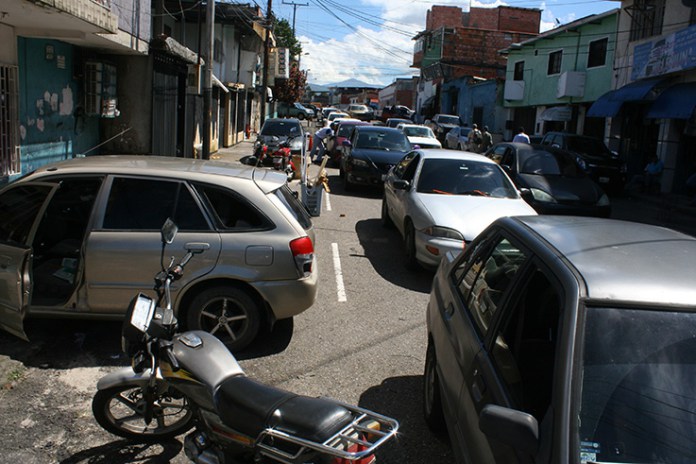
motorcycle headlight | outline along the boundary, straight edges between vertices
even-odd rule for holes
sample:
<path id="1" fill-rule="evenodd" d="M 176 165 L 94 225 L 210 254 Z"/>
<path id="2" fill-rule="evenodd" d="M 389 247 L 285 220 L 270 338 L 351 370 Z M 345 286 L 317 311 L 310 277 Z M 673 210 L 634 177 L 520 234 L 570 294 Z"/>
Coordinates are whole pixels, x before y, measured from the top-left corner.
<path id="1" fill-rule="evenodd" d="M 597 203 L 597 206 L 609 206 L 610 204 L 610 202 L 608 196 L 605 194 L 603 194 Z"/>
<path id="2" fill-rule="evenodd" d="M 369 163 L 367 161 L 359 159 L 353 158 L 351 158 L 350 161 L 351 164 L 356 167 L 361 167 L 365 168 L 369 167 Z"/>
<path id="3" fill-rule="evenodd" d="M 433 237 L 450 239 L 455 240 L 464 241 L 463 235 L 457 230 L 445 227 L 437 226 L 431 226 L 423 229 L 423 233 L 424 233 Z"/>
<path id="4" fill-rule="evenodd" d="M 553 203 L 557 203 L 557 202 L 553 196 L 542 190 L 531 188 L 530 190 L 533 196 L 534 200 L 541 202 Z"/>

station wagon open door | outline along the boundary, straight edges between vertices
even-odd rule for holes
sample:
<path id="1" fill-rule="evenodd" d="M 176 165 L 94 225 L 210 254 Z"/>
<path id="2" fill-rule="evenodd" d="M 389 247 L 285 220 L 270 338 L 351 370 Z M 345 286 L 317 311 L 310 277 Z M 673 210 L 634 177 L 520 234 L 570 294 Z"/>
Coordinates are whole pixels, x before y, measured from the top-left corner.
<path id="1" fill-rule="evenodd" d="M 38 223 L 37 218 L 41 217 L 50 198 L 59 186 L 55 184 L 39 183 L 29 183 L 4 189 L 0 195 L 0 328 L 5 330 L 23 339 L 28 340 L 23 328 L 23 321 L 31 296 L 31 270 L 33 251 L 30 245 Z"/>

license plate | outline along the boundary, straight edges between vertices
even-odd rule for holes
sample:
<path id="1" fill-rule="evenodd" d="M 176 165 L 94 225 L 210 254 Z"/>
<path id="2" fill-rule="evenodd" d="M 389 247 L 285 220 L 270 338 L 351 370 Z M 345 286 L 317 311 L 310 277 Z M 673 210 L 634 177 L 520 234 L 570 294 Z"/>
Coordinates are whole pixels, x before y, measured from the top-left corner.
<path id="1" fill-rule="evenodd" d="M 609 183 L 610 179 L 611 178 L 605 177 L 599 177 L 599 182 L 602 183 Z"/>

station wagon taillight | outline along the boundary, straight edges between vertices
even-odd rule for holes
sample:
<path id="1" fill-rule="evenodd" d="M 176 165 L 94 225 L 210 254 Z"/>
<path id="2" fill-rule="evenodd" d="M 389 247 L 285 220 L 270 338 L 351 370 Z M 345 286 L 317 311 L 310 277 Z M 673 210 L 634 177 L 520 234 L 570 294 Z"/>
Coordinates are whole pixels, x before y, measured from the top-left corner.
<path id="1" fill-rule="evenodd" d="M 314 249 L 312 240 L 307 236 L 290 241 L 290 248 L 298 270 L 303 277 L 307 277 L 311 274 L 312 270 L 313 255 Z"/>

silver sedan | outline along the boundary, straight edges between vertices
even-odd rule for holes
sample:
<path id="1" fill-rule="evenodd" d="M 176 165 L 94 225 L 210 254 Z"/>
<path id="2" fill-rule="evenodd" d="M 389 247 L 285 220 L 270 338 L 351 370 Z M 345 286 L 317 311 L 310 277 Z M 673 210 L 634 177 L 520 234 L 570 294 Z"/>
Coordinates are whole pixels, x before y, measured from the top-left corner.
<path id="1" fill-rule="evenodd" d="M 460 251 L 493 221 L 500 217 L 537 214 L 522 198 L 512 182 L 496 163 L 480 155 L 469 153 L 456 153 L 440 149 L 410 151 L 389 173 L 385 181 L 382 208 L 382 221 L 385 226 L 395 225 L 405 241 L 407 261 L 410 267 L 415 267 L 419 264 L 427 268 L 435 268 L 444 254 L 449 250 Z"/>

